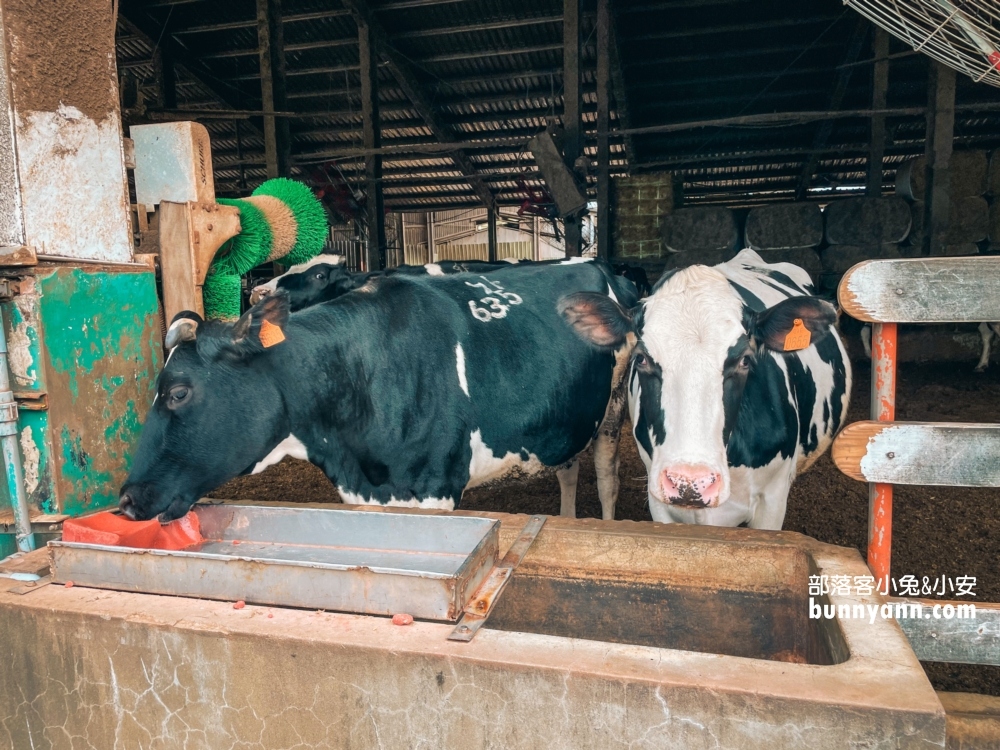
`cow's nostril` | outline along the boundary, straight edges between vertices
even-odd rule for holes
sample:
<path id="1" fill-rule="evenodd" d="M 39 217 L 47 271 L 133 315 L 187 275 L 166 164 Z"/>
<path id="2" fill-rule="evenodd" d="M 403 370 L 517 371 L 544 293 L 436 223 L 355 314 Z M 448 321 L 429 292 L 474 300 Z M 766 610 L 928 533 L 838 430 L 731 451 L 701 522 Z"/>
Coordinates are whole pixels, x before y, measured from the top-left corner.
<path id="1" fill-rule="evenodd" d="M 123 493 L 120 498 L 119 504 L 119 508 L 122 513 L 131 520 L 136 520 L 135 511 L 135 504 L 133 498 L 127 493 Z"/>

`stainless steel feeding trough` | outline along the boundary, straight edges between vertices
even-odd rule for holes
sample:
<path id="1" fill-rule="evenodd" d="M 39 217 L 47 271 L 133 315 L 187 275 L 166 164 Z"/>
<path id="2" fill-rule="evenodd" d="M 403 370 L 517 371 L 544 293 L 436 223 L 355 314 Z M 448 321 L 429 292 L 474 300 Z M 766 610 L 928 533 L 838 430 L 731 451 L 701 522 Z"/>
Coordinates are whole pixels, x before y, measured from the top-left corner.
<path id="1" fill-rule="evenodd" d="M 499 522 L 491 518 L 442 515 L 359 513 L 348 510 L 276 508 L 232 505 L 196 505 L 204 542 L 179 552 L 52 541 L 52 580 L 99 588 L 346 612 L 374 615 L 407 613 L 422 619 L 455 621 L 497 562 Z"/>

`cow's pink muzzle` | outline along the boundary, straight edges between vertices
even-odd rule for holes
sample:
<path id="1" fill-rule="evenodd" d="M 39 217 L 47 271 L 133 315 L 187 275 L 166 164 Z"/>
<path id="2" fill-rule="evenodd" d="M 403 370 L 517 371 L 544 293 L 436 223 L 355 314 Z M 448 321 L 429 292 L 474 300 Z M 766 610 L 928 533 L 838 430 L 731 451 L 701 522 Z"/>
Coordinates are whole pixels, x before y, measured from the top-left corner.
<path id="1" fill-rule="evenodd" d="M 718 505 L 723 480 L 719 473 L 704 465 L 679 464 L 667 468 L 661 473 L 660 486 L 664 501 L 672 505 L 694 508 L 713 507 Z"/>

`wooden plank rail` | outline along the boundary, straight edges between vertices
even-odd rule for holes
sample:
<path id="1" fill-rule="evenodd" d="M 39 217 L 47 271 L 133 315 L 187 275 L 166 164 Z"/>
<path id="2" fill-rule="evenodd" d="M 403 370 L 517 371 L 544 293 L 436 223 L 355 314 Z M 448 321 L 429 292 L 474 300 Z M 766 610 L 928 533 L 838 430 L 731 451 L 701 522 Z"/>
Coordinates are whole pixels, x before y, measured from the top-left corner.
<path id="1" fill-rule="evenodd" d="M 842 278 L 838 291 L 841 306 L 851 317 L 868 322 L 919 323 L 942 323 L 1000 321 L 1000 256 L 901 259 L 866 261 L 851 268 Z"/>
<path id="2" fill-rule="evenodd" d="M 835 465 L 845 474 L 860 481 L 910 485 L 985 487 L 1000 487 L 1000 424 L 900 422 L 884 422 L 864 421 L 849 425 L 835 439 L 831 453 Z"/>
<path id="3" fill-rule="evenodd" d="M 897 621 L 907 637 L 918 659 L 925 661 L 976 664 L 1000 666 L 1000 604 L 978 602 L 971 598 L 952 601 L 930 599 L 888 598 L 896 614 L 899 604 L 920 604 L 920 615 L 915 617 L 907 607 L 908 616 L 896 617 Z M 959 617 L 959 606 L 975 604 L 975 617 Z M 945 617 L 944 609 L 947 604 L 955 608 L 955 616 L 949 619 Z"/>

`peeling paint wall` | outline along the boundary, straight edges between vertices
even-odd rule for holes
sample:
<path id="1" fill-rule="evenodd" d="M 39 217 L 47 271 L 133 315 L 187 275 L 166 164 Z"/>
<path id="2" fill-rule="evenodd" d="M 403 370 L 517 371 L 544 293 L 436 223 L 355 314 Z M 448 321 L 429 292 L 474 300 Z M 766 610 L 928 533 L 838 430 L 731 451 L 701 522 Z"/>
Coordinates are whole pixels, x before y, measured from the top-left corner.
<path id="1" fill-rule="evenodd" d="M 112 5 L 98 0 L 1 0 L 0 7 L 8 42 L 8 66 L 25 241 L 39 253 L 83 260 L 130 262 L 133 257 L 118 99 Z"/>
<path id="2" fill-rule="evenodd" d="M 20 402 L 19 423 L 28 505 L 43 512 L 76 514 L 116 504 L 118 490 L 128 470 L 144 417 L 152 399 L 155 381 L 161 362 L 160 326 L 154 277 L 147 267 L 74 266 L 42 264 L 21 280 L 21 295 L 2 305 L 16 392 Z M 11 506 L 5 486 L 0 486 L 0 509 Z"/>
<path id="3" fill-rule="evenodd" d="M 41 315 L 45 332 L 43 352 L 47 381 L 55 486 L 62 512 L 73 514 L 116 505 L 119 488 L 131 465 L 132 453 L 152 398 L 160 362 L 160 328 L 154 277 L 150 271 L 88 270 L 62 266 L 49 275 L 41 276 Z"/>
<path id="4" fill-rule="evenodd" d="M 13 111 L 10 99 L 10 84 L 7 66 L 7 46 L 2 14 L 0 12 L 0 246 L 16 246 L 24 243 L 24 237 L 21 210 L 19 185 L 15 152 Z"/>
<path id="5" fill-rule="evenodd" d="M 20 432 L 20 441 L 22 456 L 22 466 L 26 494 L 32 494 L 39 487 L 39 472 L 41 453 L 33 437 L 33 431 L 31 425 L 26 425 Z"/>
<path id="6" fill-rule="evenodd" d="M 26 236 L 37 253 L 89 260 L 128 262 L 132 260 L 132 243 L 129 231 L 123 165 L 120 157 L 122 133 L 117 117 L 109 117 L 96 123 L 74 107 L 60 106 L 56 112 L 18 112 L 16 117 L 21 185 Z"/>
<path id="7" fill-rule="evenodd" d="M 16 297 L 6 316 L 9 320 L 9 328 L 7 335 L 9 365 L 14 381 L 15 390 L 35 389 L 40 387 L 36 359 L 38 348 L 37 334 L 39 323 L 37 313 L 37 305 L 38 297 L 33 277 L 26 277 L 21 283 L 21 294 Z"/>

